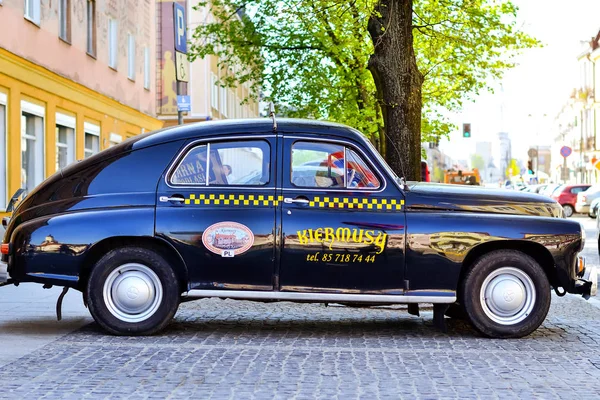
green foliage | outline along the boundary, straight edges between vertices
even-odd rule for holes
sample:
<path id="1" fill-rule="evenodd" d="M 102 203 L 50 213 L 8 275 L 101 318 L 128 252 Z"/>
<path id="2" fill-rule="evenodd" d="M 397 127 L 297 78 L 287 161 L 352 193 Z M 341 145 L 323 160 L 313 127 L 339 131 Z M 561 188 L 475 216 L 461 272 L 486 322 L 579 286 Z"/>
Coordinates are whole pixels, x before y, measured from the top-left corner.
<path id="1" fill-rule="evenodd" d="M 338 121 L 357 128 L 378 144 L 383 130 L 381 111 L 376 99 L 376 87 L 366 64 L 374 50 L 365 26 L 375 7 L 376 0 L 253 0 L 242 3 L 234 0 L 199 1 L 197 7 L 210 7 L 215 20 L 195 27 L 192 37 L 190 59 L 216 55 L 222 68 L 229 66 L 245 66 L 219 80 L 221 85 L 234 86 L 239 82 L 251 82 L 255 93 L 262 93 L 265 100 L 274 102 L 279 115 Z M 505 70 L 511 67 L 511 57 L 522 49 L 538 45 L 537 41 L 517 29 L 515 19 L 517 9 L 511 2 L 500 0 L 414 0 L 413 36 L 418 65 L 425 78 L 422 90 L 423 102 L 422 141 L 427 142 L 456 129 L 444 116 L 447 112 L 460 109 L 463 103 L 488 87 L 489 78 L 500 78 Z"/>

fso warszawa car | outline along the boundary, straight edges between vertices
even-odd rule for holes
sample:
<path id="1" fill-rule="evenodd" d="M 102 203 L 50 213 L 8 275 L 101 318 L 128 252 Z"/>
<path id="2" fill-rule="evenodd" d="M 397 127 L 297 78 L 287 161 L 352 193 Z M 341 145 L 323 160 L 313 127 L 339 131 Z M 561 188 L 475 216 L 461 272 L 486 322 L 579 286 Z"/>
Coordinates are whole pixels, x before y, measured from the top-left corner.
<path id="1" fill-rule="evenodd" d="M 596 268 L 587 268 L 578 254 L 584 247 L 585 235 L 580 223 L 564 218 L 562 207 L 552 199 L 535 194 L 453 185 L 405 182 L 396 175 L 365 137 L 352 128 L 328 122 L 266 119 L 208 122 L 178 126 L 138 136 L 57 172 L 23 198 L 6 221 L 6 231 L 2 246 L 2 261 L 8 269 L 7 285 L 29 282 L 65 287 L 56 307 L 60 319 L 61 300 L 68 287 L 83 292 L 83 300 L 96 322 L 109 333 L 123 335 L 148 335 L 160 331 L 172 320 L 181 301 L 212 297 L 262 301 L 337 303 L 350 306 L 408 304 L 408 313 L 419 315 L 419 304 L 433 304 L 434 325 L 444 328 L 444 315 L 465 317 L 484 335 L 501 338 L 526 336 L 540 326 L 549 311 L 552 289 L 560 296 L 570 292 L 587 298 L 596 292 Z"/>

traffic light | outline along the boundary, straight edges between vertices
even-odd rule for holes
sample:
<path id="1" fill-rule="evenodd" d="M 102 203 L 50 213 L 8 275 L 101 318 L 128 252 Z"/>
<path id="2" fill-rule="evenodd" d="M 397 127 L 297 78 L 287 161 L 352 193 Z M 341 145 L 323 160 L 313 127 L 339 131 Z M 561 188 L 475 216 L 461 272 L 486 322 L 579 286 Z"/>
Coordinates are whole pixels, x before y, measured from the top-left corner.
<path id="1" fill-rule="evenodd" d="M 532 162 L 530 159 L 528 162 L 528 167 L 527 165 L 528 172 L 529 174 L 533 174 Z"/>
<path id="2" fill-rule="evenodd" d="M 463 137 L 468 138 L 472 137 L 471 136 L 471 124 L 469 123 L 463 123 Z"/>

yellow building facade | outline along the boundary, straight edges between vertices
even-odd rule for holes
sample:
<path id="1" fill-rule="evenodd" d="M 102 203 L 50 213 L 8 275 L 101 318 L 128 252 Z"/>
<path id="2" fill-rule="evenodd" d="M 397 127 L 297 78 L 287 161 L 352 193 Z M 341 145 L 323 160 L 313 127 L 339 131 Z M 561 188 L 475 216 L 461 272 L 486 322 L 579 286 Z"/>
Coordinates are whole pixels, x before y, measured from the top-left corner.
<path id="1" fill-rule="evenodd" d="M 59 167 L 60 140 L 58 132 L 61 128 L 72 129 L 73 154 L 68 156 L 67 163 L 83 158 L 135 135 L 162 127 L 162 122 L 94 91 L 86 87 L 56 74 L 4 50 L 0 48 L 0 139 L 4 141 L 2 154 L 4 170 L 0 182 L 3 187 L 0 191 L 0 215 L 5 210 L 8 200 L 17 189 L 35 184 L 54 173 Z M 23 171 L 27 149 L 22 148 L 38 140 L 42 141 L 40 152 L 33 151 L 34 162 L 39 164 L 31 167 L 37 169 L 29 177 Z M 27 129 L 28 119 L 32 119 L 33 129 L 42 133 L 41 138 L 35 135 L 27 142 Z M 35 182 L 27 182 L 32 176 Z"/>

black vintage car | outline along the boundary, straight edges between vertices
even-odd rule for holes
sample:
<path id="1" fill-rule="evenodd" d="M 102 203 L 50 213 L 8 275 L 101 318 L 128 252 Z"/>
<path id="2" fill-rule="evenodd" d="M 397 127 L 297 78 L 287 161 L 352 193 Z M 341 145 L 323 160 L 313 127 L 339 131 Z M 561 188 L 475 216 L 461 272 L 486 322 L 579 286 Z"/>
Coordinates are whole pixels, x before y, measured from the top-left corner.
<path id="1" fill-rule="evenodd" d="M 160 331 L 171 321 L 181 301 L 211 297 L 267 301 L 323 302 L 356 305 L 409 304 L 408 311 L 416 315 L 420 303 L 434 304 L 434 321 L 443 327 L 444 314 L 465 315 L 482 334 L 493 337 L 519 337 L 532 333 L 545 319 L 551 302 L 551 291 L 589 296 L 596 292 L 596 270 L 585 266 L 578 254 L 584 246 L 584 231 L 579 223 L 563 218 L 562 208 L 553 200 L 534 194 L 463 186 L 402 182 L 361 134 L 346 126 L 312 121 L 263 119 L 190 124 L 141 135 L 61 170 L 25 196 L 7 222 L 1 261 L 8 265 L 8 283 L 34 282 L 79 290 L 95 321 L 111 334 L 144 335 Z"/>

